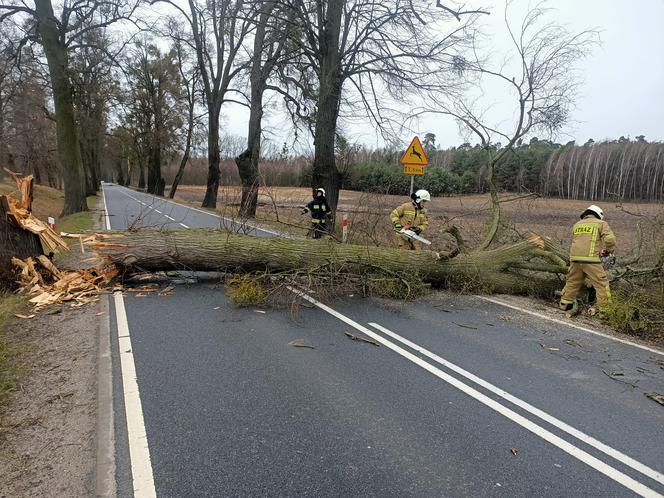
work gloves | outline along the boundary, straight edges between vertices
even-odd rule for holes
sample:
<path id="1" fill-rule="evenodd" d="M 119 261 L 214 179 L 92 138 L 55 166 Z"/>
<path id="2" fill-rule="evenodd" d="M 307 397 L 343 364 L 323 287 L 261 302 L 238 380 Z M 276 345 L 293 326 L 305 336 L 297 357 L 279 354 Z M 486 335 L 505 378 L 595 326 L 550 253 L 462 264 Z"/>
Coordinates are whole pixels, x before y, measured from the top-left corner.
<path id="1" fill-rule="evenodd" d="M 305 207 L 304 209 L 303 207 L 302 214 L 305 214 L 309 212 L 309 209 Z"/>
<path id="2" fill-rule="evenodd" d="M 420 227 L 412 227 L 411 229 L 416 235 L 420 235 L 422 231 Z"/>

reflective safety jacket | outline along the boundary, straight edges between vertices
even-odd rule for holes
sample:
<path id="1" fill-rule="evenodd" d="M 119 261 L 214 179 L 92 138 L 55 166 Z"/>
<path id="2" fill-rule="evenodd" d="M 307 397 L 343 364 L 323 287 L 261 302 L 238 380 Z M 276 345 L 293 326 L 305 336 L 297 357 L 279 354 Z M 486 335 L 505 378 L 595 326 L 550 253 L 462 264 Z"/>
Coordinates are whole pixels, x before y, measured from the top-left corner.
<path id="1" fill-rule="evenodd" d="M 614 234 L 606 221 L 600 220 L 591 215 L 588 215 L 574 225 L 572 229 L 573 240 L 570 250 L 570 259 L 572 262 L 585 263 L 600 263 L 600 252 L 603 248 L 608 252 L 613 252 L 616 244 L 616 238 Z"/>
<path id="2" fill-rule="evenodd" d="M 400 224 L 403 226 L 414 227 L 419 227 L 424 232 L 428 226 L 427 209 L 420 209 L 414 202 L 406 202 L 399 206 L 391 212 L 391 221 L 393 225 Z"/>
<path id="3" fill-rule="evenodd" d="M 325 223 L 327 214 L 331 212 L 330 208 L 324 196 L 320 198 L 316 198 L 311 201 L 306 205 L 305 210 L 306 211 L 311 213 L 311 219 L 312 223 Z"/>

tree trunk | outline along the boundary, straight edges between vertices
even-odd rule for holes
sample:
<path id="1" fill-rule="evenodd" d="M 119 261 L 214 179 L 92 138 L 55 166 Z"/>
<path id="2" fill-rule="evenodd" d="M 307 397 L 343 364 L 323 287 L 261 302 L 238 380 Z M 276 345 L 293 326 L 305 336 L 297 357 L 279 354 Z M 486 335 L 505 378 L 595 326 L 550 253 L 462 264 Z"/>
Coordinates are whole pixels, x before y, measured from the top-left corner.
<path id="1" fill-rule="evenodd" d="M 209 105 L 208 146 L 208 173 L 206 193 L 201 207 L 216 208 L 217 200 L 217 196 L 220 179 L 220 160 L 219 137 L 219 113 L 216 104 Z"/>
<path id="2" fill-rule="evenodd" d="M 182 156 L 178 171 L 175 177 L 169 193 L 169 198 L 173 199 L 180 182 L 184 174 L 184 171 L 190 156 L 192 138 L 193 134 L 194 120 L 194 101 L 192 96 L 189 103 L 186 141 L 185 145 L 185 149 Z"/>
<path id="3" fill-rule="evenodd" d="M 164 196 L 164 181 L 161 175 L 161 148 L 159 142 L 152 145 L 150 152 L 150 156 L 148 164 L 148 179 L 147 192 L 156 195 Z"/>
<path id="4" fill-rule="evenodd" d="M 336 211 L 341 183 L 341 176 L 337 168 L 335 158 L 335 143 L 337 123 L 343 81 L 341 73 L 339 50 L 339 40 L 341 29 L 341 23 L 344 0 L 329 0 L 323 31 L 320 35 L 320 57 L 319 93 L 317 105 L 316 126 L 314 139 L 313 188 L 323 187 L 326 191 L 326 198 L 332 211 L 333 218 L 329 229 L 333 230 Z"/>
<path id="5" fill-rule="evenodd" d="M 125 272 L 181 270 L 208 271 L 270 271 L 274 272 L 297 271 L 332 266 L 337 273 L 360 274 L 381 270 L 398 275 L 415 274 L 425 282 L 440 286 L 470 287 L 495 292 L 549 294 L 560 285 L 557 278 L 540 277 L 510 269 L 543 249 L 544 243 L 540 237 L 531 237 L 527 240 L 491 250 L 461 255 L 451 258 L 446 254 L 429 251 L 405 251 L 397 249 L 282 238 L 264 238 L 233 234 L 217 229 L 190 229 L 186 230 L 141 230 L 133 232 L 111 232 L 109 237 L 94 246 L 101 255 Z"/>
<path id="6" fill-rule="evenodd" d="M 145 166 L 141 157 L 138 162 L 139 164 L 139 170 L 138 189 L 140 190 L 144 190 L 145 188 Z"/>
<path id="7" fill-rule="evenodd" d="M 242 187 L 242 195 L 240 207 L 240 218 L 254 218 L 256 214 L 257 203 L 259 184 L 259 176 L 258 163 L 260 155 L 261 139 L 261 125 L 263 112 L 262 101 L 264 88 L 260 87 L 262 81 L 255 81 L 252 76 L 252 91 L 247 149 L 240 154 L 235 160 L 237 165 Z"/>
<path id="8" fill-rule="evenodd" d="M 35 0 L 36 13 L 38 22 L 37 27 L 48 64 L 52 87 L 55 108 L 58 154 L 63 170 L 65 197 L 62 215 L 66 215 L 87 210 L 85 191 L 85 176 L 82 163 L 75 117 L 74 111 L 72 89 L 68 74 L 68 64 L 67 49 L 64 45 L 53 10 L 50 0 Z"/>
<path id="9" fill-rule="evenodd" d="M 15 283 L 15 269 L 11 261 L 13 257 L 24 259 L 41 255 L 43 251 L 39 236 L 16 225 L 10 218 L 10 208 L 7 196 L 2 195 L 0 199 L 0 288 Z M 27 177 L 19 187 L 21 192 L 21 207 L 30 211 L 33 197 L 33 180 Z"/>

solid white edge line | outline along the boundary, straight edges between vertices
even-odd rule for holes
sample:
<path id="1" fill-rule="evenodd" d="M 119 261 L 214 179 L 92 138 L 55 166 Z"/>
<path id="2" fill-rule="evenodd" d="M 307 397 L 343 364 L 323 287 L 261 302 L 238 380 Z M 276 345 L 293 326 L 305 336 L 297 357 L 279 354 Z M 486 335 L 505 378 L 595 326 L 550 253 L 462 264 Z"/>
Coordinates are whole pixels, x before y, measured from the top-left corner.
<path id="1" fill-rule="evenodd" d="M 200 209 L 173 201 L 169 199 L 162 198 L 158 198 L 152 194 L 142 193 L 144 195 L 149 195 L 161 201 L 170 203 L 175 205 L 186 209 L 190 209 L 198 212 L 204 214 L 223 220 L 230 223 L 234 223 L 234 220 L 226 218 L 226 217 Z M 246 225 L 250 227 L 255 230 L 260 231 L 271 234 L 277 236 L 283 236 L 283 234 L 268 229 L 257 227 L 250 224 Z"/>
<path id="2" fill-rule="evenodd" d="M 380 325 L 372 322 L 369 325 L 438 363 L 486 389 L 576 438 L 639 472 L 644 475 L 664 485 L 664 474 L 657 471 L 588 435 L 577 429 L 537 408 L 496 386 L 447 360 Z"/>
<path id="3" fill-rule="evenodd" d="M 497 299 L 484 296 L 476 295 L 477 298 L 512 309 L 555 323 L 580 330 L 588 333 L 641 349 L 660 355 L 664 355 L 664 351 L 627 340 L 612 336 L 595 330 L 562 320 L 546 316 L 546 315 L 504 302 Z"/>
<path id="4" fill-rule="evenodd" d="M 122 292 L 118 291 L 114 293 L 114 299 L 120 358 L 124 401 L 134 494 L 135 498 L 151 498 L 156 497 L 156 493 L 146 432 L 135 367 L 128 323 Z M 102 192 L 107 223 L 107 229 L 111 229 L 105 197 L 105 190 L 102 184 Z"/>
<path id="5" fill-rule="evenodd" d="M 644 497 L 663 497 L 660 494 L 632 478 L 538 425 L 469 386 L 393 343 L 378 334 L 293 287 L 288 287 L 292 292 L 313 304 L 319 308 L 370 337 L 454 387 L 550 443 L 632 491 Z"/>
<path id="6" fill-rule="evenodd" d="M 105 191 L 104 186 L 104 182 L 100 182 L 102 183 L 102 195 L 104 207 L 104 216 L 106 228 L 106 230 L 111 230 L 110 218 L 108 212 L 106 201 Z"/>
<path id="7" fill-rule="evenodd" d="M 114 297 L 118 335 L 118 343 L 120 356 L 126 420 L 134 494 L 135 498 L 151 498 L 156 496 L 148 442 L 144 421 L 143 413 L 136 373 L 132 347 L 122 292 L 116 290 Z"/>

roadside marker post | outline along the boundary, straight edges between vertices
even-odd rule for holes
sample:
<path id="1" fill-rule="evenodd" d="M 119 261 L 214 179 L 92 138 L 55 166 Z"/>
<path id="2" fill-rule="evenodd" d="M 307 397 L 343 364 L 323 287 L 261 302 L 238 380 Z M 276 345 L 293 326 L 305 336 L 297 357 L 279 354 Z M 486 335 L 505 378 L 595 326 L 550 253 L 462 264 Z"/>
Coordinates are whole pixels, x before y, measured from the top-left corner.
<path id="1" fill-rule="evenodd" d="M 348 215 L 344 214 L 342 218 L 342 243 L 346 243 L 347 242 L 348 228 Z"/>

